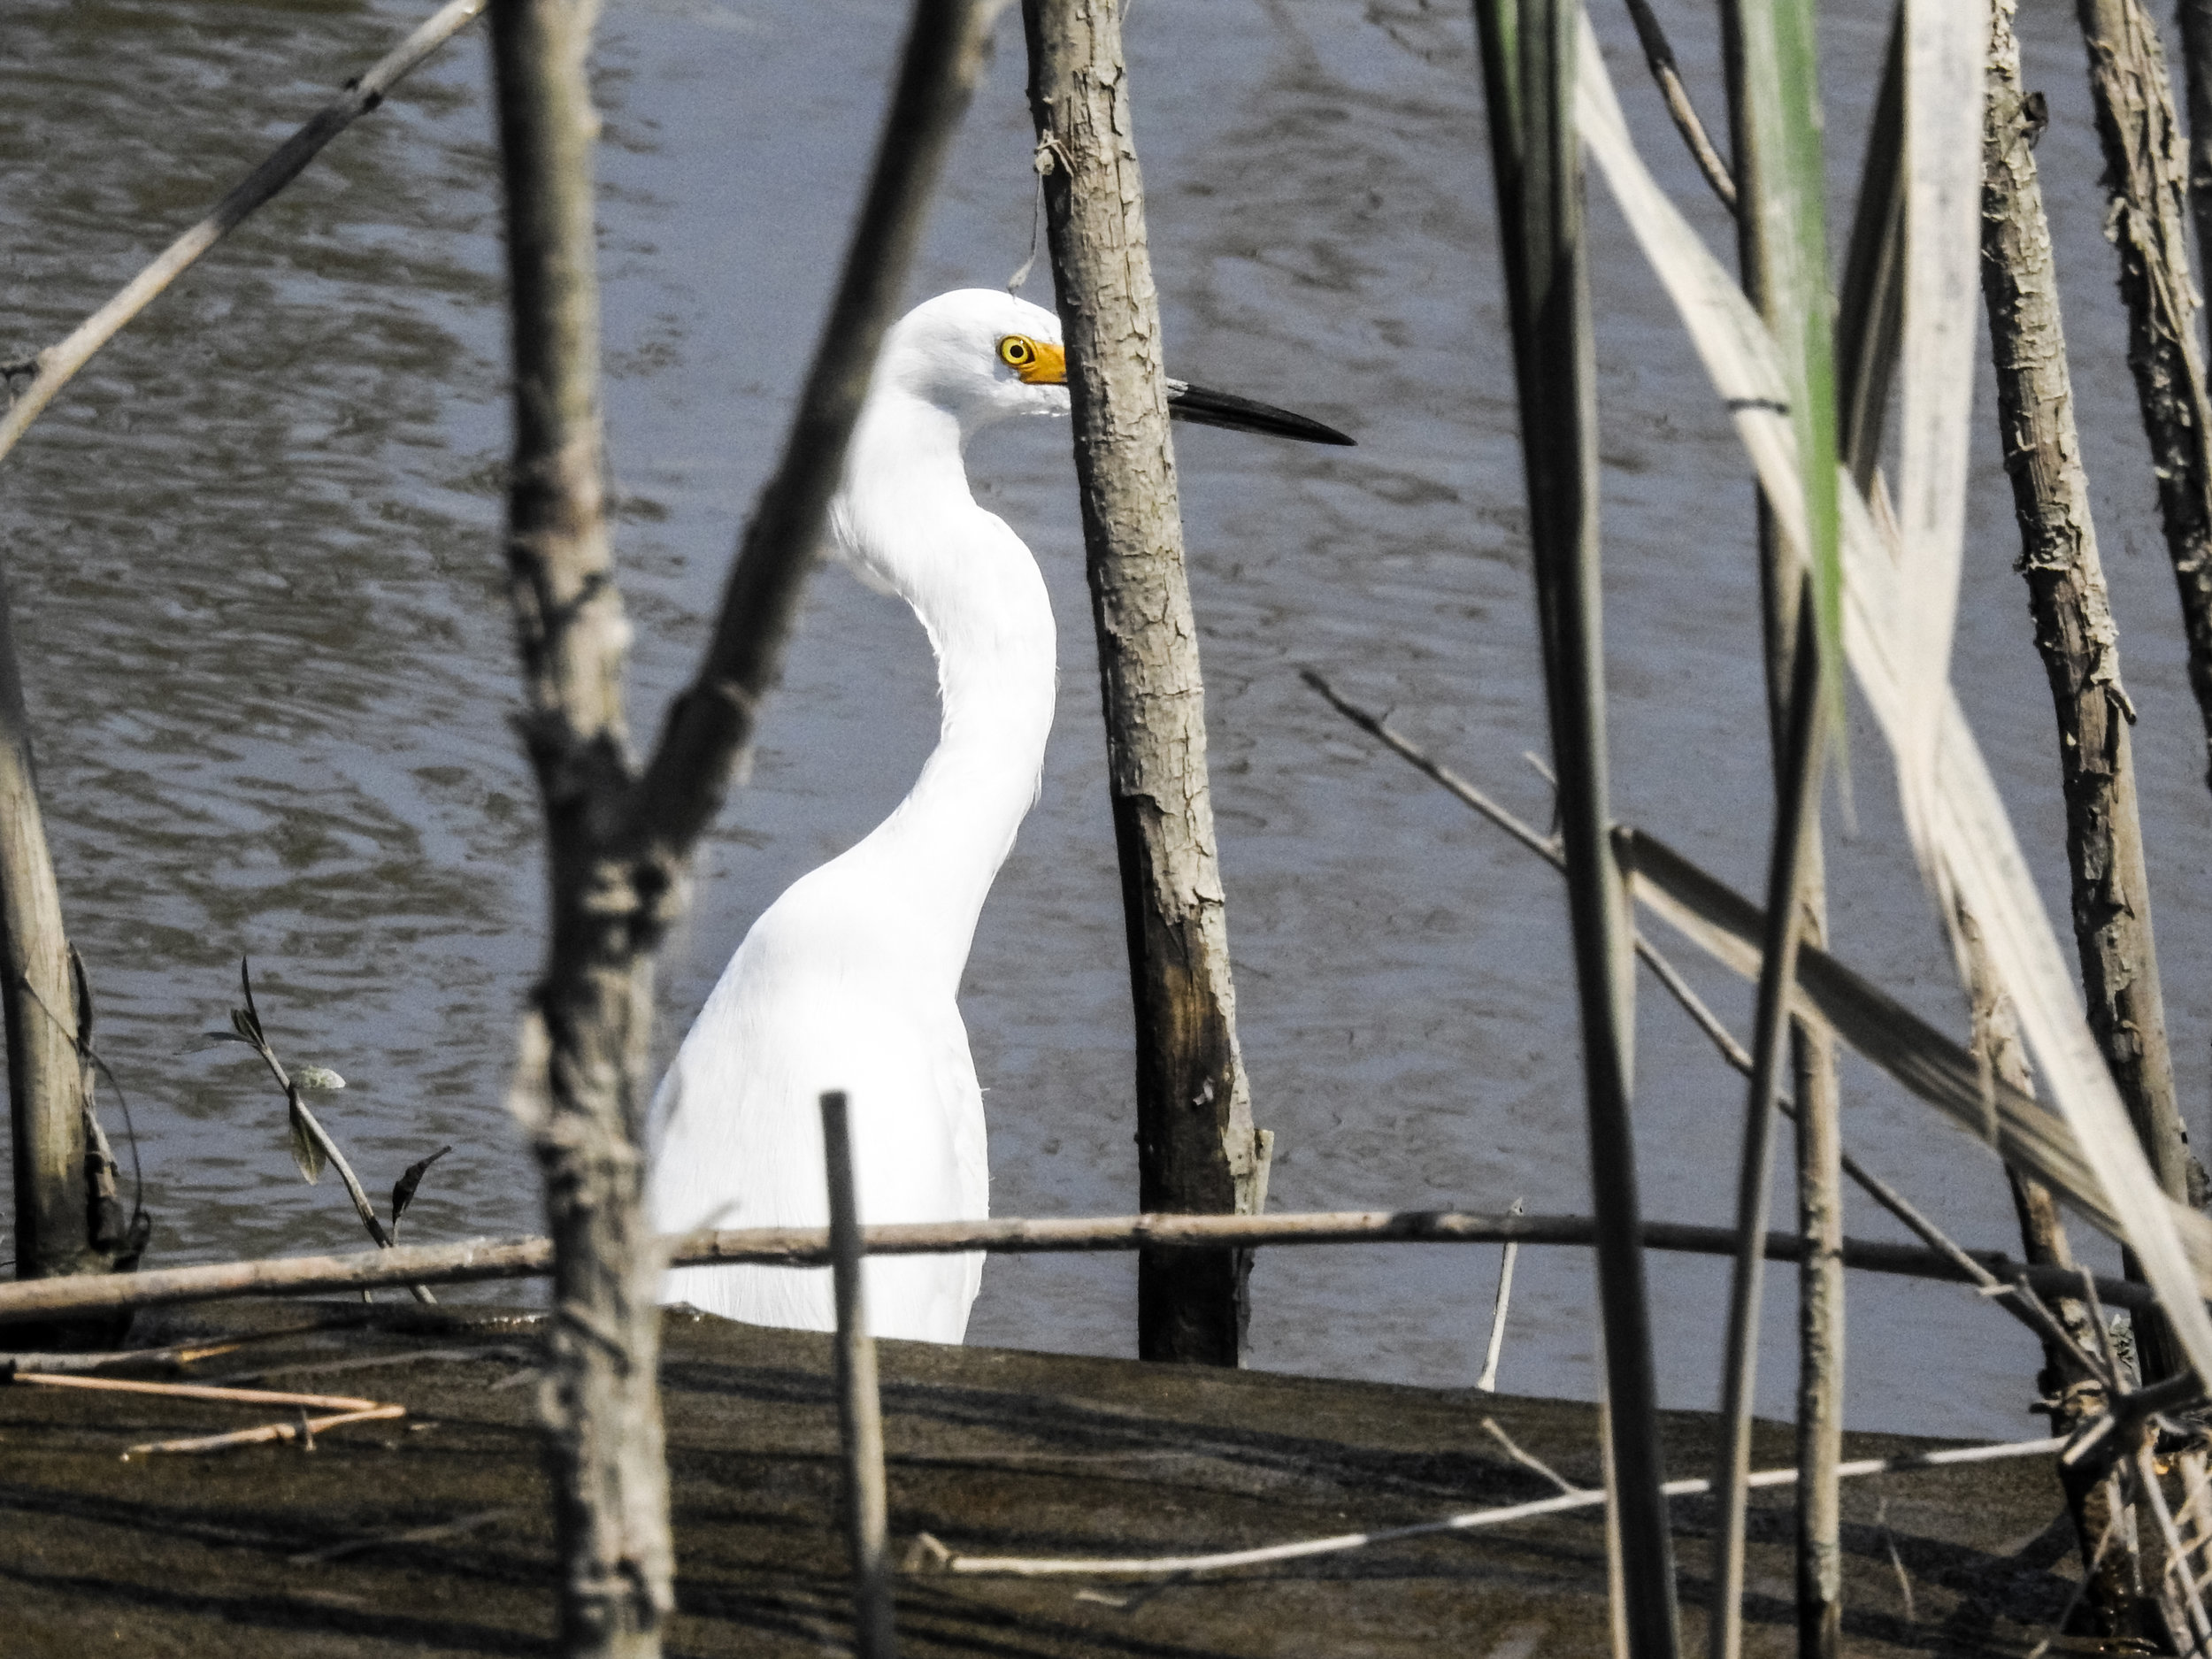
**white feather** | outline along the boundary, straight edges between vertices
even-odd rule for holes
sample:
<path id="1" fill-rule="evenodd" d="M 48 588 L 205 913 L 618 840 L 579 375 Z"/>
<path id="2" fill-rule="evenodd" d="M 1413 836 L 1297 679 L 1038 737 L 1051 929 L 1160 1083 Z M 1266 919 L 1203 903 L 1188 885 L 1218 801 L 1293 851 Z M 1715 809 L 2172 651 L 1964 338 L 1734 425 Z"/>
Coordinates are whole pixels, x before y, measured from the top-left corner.
<path id="1" fill-rule="evenodd" d="M 944 711 L 940 742 L 901 807 L 857 846 L 792 885 L 754 924 L 687 1034 L 654 1102 L 648 1204 L 654 1228 L 825 1225 L 827 1212 L 818 1096 L 841 1088 L 850 1100 L 859 1215 L 864 1223 L 983 1218 L 988 1212 L 986 1122 L 956 995 L 980 907 L 1037 791 L 1056 688 L 1054 625 L 1045 587 L 1030 551 L 1002 520 L 974 503 L 962 452 L 975 430 L 1013 415 L 1065 413 L 1065 387 L 1025 384 L 999 359 L 998 342 L 1010 334 L 1059 343 L 1053 315 L 996 290 L 968 290 L 940 296 L 910 311 L 887 335 L 832 513 L 833 542 L 842 559 L 913 606 L 936 649 Z M 981 1256 L 872 1258 L 864 1281 L 874 1334 L 958 1342 L 980 1281 Z M 675 1270 L 664 1296 L 750 1323 L 823 1330 L 834 1325 L 827 1271 L 745 1265 Z"/>

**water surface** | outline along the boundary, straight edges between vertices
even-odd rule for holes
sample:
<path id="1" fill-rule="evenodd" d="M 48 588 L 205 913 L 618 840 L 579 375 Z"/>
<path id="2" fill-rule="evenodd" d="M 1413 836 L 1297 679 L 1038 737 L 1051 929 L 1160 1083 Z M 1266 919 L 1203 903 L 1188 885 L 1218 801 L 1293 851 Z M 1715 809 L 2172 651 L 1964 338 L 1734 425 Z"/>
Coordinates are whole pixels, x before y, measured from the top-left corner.
<path id="1" fill-rule="evenodd" d="M 298 1181 L 279 1102 L 236 1048 L 194 1053 L 250 951 L 280 1050 L 352 1085 L 325 1113 L 373 1189 L 449 1141 L 404 1233 L 420 1240 L 533 1228 L 534 1168 L 501 1104 L 517 1009 L 541 947 L 534 788 L 506 722 L 518 702 L 496 550 L 506 411 L 495 159 L 481 40 L 465 36 L 102 354 L 5 465 L 0 534 L 26 657 L 52 840 L 76 941 L 93 965 L 108 1056 L 131 1090 L 165 1263 L 357 1242 L 340 1194 Z M 1273 1201 L 1286 1210 L 1347 1205 L 1587 1208 L 1563 895 L 1550 872 L 1344 725 L 1298 682 L 1310 663 L 1540 820 L 1548 790 L 1520 756 L 1546 743 L 1482 120 L 1464 6 L 1377 0 L 1139 0 L 1130 28 L 1137 119 L 1171 364 L 1355 432 L 1353 450 L 1315 450 L 1210 430 L 1178 434 L 1244 1043 L 1257 1111 L 1279 1137 Z M 598 58 L 611 466 L 636 645 L 634 723 L 654 729 L 701 647 L 736 531 L 772 460 L 873 143 L 904 8 L 889 0 L 635 0 L 609 6 Z M 26 0 L 0 16 L 0 353 L 54 340 L 419 14 L 376 3 Z M 1609 204 L 1594 188 L 1617 806 L 1752 891 L 1757 890 L 1769 784 L 1757 665 L 1752 492 L 1734 438 Z M 964 1001 L 990 1117 L 999 1214 L 1085 1214 L 1134 1202 L 1128 1010 L 1102 747 L 1065 427 L 1039 423 L 981 440 L 970 458 L 977 492 L 1036 549 L 1063 635 L 1063 695 L 1042 797 L 985 913 Z M 2062 12 L 2023 17 L 2054 123 L 2039 150 L 2069 287 L 2083 433 L 2124 640 L 2183 1098 L 2202 1126 L 2212 845 L 2196 718 L 2101 236 L 2078 42 Z M 927 644 L 904 609 L 826 571 L 810 595 L 750 786 L 732 804 L 700 863 L 699 901 L 664 974 L 672 1044 L 747 925 L 790 879 L 851 844 L 910 783 L 936 730 Z M 1254 1278 L 1256 1363 L 1457 1385 L 1479 1365 L 1496 1254 L 1486 1248 L 1275 1251 Z M 2032 1345 L 1958 1288 L 1854 1277 L 1849 1417 L 1855 1426 L 2007 1434 L 2026 1432 Z M 2051 719 L 2014 557 L 1986 388 L 1956 678 L 2060 916 L 2064 866 Z M 1847 956 L 1947 1029 L 1965 1027 L 1947 956 L 1901 841 L 1878 736 L 1862 722 L 1850 749 L 1856 827 L 1832 844 L 1833 935 Z M 1718 1221 L 1731 1208 L 1742 1087 L 1647 983 L 1640 1013 L 1638 1128 L 1651 1214 Z M 982 88 L 913 281 L 915 296 L 997 282 L 1028 250 L 1033 225 L 1019 38 L 1011 19 Z M 1999 1166 L 1852 1062 L 1846 1136 L 1966 1241 L 2013 1241 Z M 1133 1271 L 1118 1258 L 994 1263 L 972 1333 L 976 1340 L 1105 1353 L 1133 1348 Z M 1586 1253 L 1524 1256 L 1503 1384 L 1586 1396 L 1594 1386 Z M 1725 1269 L 1655 1259 L 1663 1394 L 1709 1404 Z M 1867 0 L 1833 9 L 1825 38 L 1838 191 L 1847 193 L 1887 14 Z M 1599 7 L 1609 58 L 1646 150 L 1717 250 L 1729 230 L 1667 127 L 1631 35 Z M 1663 7 L 1709 111 L 1719 110 L 1713 25 L 1701 9 Z M 1762 1406 L 1786 1416 L 1792 1383 L 1786 1275 L 1770 1299 Z M 1741 1030 L 1749 997 L 1723 975 L 1694 974 Z M 1853 1232 L 1894 1235 L 1855 1193 Z"/>

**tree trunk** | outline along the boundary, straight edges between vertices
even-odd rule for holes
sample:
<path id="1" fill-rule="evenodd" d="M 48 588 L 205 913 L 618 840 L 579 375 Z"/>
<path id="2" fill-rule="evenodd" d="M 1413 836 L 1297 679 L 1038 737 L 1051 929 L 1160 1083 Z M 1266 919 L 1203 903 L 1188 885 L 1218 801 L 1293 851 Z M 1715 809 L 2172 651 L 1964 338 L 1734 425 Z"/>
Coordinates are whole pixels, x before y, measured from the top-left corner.
<path id="1" fill-rule="evenodd" d="M 2021 100 L 2018 48 L 2007 4 L 1999 4 L 1993 38 L 1984 199 L 1984 280 L 1996 367 L 2001 440 L 2022 536 L 2021 572 L 2027 582 L 2035 634 L 2054 699 L 2067 820 L 2073 918 L 2090 1024 L 2162 1189 L 2176 1199 L 2189 1197 L 2189 1160 L 2168 1043 L 2128 727 L 2134 712 L 2121 682 L 2117 644 L 2083 472 L 2048 227 Z M 2142 1323 L 2147 1376 L 2170 1376 L 2184 1363 L 2162 1319 Z M 2123 234 L 2124 263 L 2132 269 L 2132 238 Z M 2181 367 L 2194 374 L 2193 349 Z M 2201 455 L 2193 434 L 2183 447 Z"/>
<path id="2" fill-rule="evenodd" d="M 641 933 L 655 908 L 624 861 L 608 855 L 606 807 L 624 792 L 629 774 L 619 682 L 626 631 L 607 542 L 601 442 L 591 146 L 596 123 L 584 73 L 595 6 L 592 0 L 496 0 L 492 9 L 494 58 L 505 181 L 513 331 L 516 442 L 509 497 L 508 562 L 528 699 L 522 728 L 548 813 L 552 940 L 526 1026 L 513 1099 L 533 1133 L 556 1251 L 549 1377 L 542 1395 L 561 1566 L 561 1636 L 566 1655 L 649 1659 L 673 1601 L 665 1472 L 657 1379 L 658 1263 L 643 1228 L 641 1152 L 652 1009 L 652 960 Z"/>
<path id="3" fill-rule="evenodd" d="M 653 1010 L 653 952 L 685 908 L 691 854 L 739 770 L 783 649 L 884 334 L 893 321 L 935 181 L 986 56 L 990 0 L 916 0 L 863 206 L 781 459 L 746 530 L 699 672 L 672 702 L 660 742 L 642 770 L 632 765 L 620 691 L 627 632 L 608 542 L 600 420 L 591 146 L 596 125 L 584 71 L 596 0 L 494 0 L 493 42 L 506 199 L 514 351 L 516 439 L 505 549 L 527 702 L 519 725 L 547 813 L 550 921 L 549 957 L 524 1022 L 512 1097 L 543 1171 L 555 1258 L 550 1375 L 544 1399 L 562 1568 L 562 1634 L 566 1654 L 648 1659 L 672 1604 L 665 1471 L 657 1386 L 658 1260 L 641 1206 Z"/>
<path id="4" fill-rule="evenodd" d="M 119 1208 L 112 1201 L 112 1171 L 91 1127 L 89 1079 L 76 1041 L 81 1018 L 57 884 L 43 828 L 12 624 L 4 592 L 0 592 L 0 1006 L 4 1011 L 12 1136 L 16 1277 L 32 1279 L 113 1271 L 127 1249 Z"/>
<path id="5" fill-rule="evenodd" d="M 1136 1024 L 1140 1207 L 1148 1211 L 1252 1213 L 1263 1202 L 1264 1162 L 1237 1041 L 1225 907 L 1207 772 L 1202 682 L 1185 566 L 1156 296 L 1151 273 L 1117 0 L 1026 0 L 1025 6 L 1051 253 L 1065 341 L 1089 578 L 1099 641 L 1113 810 L 1122 879 Z M 1247 1319 L 1249 1252 L 1146 1252 L 1140 1259 L 1140 1353 L 1145 1358 L 1232 1365 L 1240 1363 Z"/>
<path id="6" fill-rule="evenodd" d="M 2157 26 L 2139 0 L 2078 0 L 2110 204 L 2107 231 L 2120 257 L 2119 286 L 2130 319 L 2130 360 L 2157 481 L 2162 525 L 2176 578 L 2187 641 L 2190 682 L 2212 743 L 2212 410 L 2195 334 L 2196 301 L 2187 255 L 2184 196 L 2184 144 Z M 2153 1165 L 2166 1182 L 2170 1167 L 2152 1144 Z M 2185 1188 L 2168 1185 L 2169 1194 L 2183 1197 Z"/>

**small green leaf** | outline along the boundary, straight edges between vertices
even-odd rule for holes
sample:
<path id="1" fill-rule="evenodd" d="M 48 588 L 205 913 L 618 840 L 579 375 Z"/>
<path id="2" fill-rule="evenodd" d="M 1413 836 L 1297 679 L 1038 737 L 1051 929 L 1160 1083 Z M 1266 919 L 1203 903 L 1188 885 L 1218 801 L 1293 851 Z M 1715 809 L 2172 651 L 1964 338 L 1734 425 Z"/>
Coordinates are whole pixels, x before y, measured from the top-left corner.
<path id="1" fill-rule="evenodd" d="M 321 1066 L 310 1065 L 300 1068 L 294 1078 L 301 1088 L 326 1092 L 333 1092 L 344 1089 L 347 1086 L 343 1078 L 334 1071 Z"/>
<path id="2" fill-rule="evenodd" d="M 446 1145 L 430 1156 L 407 1167 L 393 1189 L 391 1198 L 392 1228 L 396 1231 L 401 1217 L 411 1203 L 425 1174 L 434 1164 L 454 1149 L 451 1145 Z"/>
<path id="3" fill-rule="evenodd" d="M 296 1166 L 308 1184 L 314 1185 L 326 1166 L 326 1159 L 319 1140 L 309 1128 L 304 1114 L 295 1101 L 290 1105 L 288 1113 L 291 1139 L 291 1149 Z"/>

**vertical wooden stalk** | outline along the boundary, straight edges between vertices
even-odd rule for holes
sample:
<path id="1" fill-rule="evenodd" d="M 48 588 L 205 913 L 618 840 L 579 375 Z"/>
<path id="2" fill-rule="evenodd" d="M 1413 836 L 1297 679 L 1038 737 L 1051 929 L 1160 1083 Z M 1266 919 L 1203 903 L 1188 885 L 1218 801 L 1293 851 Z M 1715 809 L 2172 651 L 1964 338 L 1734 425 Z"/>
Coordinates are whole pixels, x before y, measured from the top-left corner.
<path id="1" fill-rule="evenodd" d="M 0 1008 L 4 1010 L 12 1141 L 16 1275 L 19 1279 L 110 1271 L 119 1239 L 104 1244 L 98 1232 L 94 1182 L 96 1153 L 87 1132 L 88 1098 L 72 1031 L 62 1023 L 77 1006 L 57 882 L 43 828 L 12 624 L 4 592 L 0 590 Z"/>
<path id="2" fill-rule="evenodd" d="M 856 1650 L 860 1659 L 895 1659 L 895 1601 L 887 1547 L 887 1502 L 876 1348 L 867 1326 L 863 1277 L 863 1254 L 856 1195 L 847 1095 L 831 1091 L 819 1097 L 828 1192 L 829 1228 L 836 1321 L 836 1367 L 849 1557 L 854 1578 Z"/>
<path id="3" fill-rule="evenodd" d="M 1774 334 L 1791 395 L 1811 545 L 1790 547 L 1764 497 L 1759 503 L 1763 639 L 1777 797 L 1767 894 L 1768 919 L 1738 1192 L 1738 1238 L 1722 1385 L 1722 1440 L 1714 1476 L 1718 1504 L 1709 1646 L 1716 1659 L 1734 1659 L 1740 1649 L 1748 1471 L 1773 1118 L 1786 1035 L 1799 1096 L 1799 1220 L 1809 1244 L 1801 1274 L 1798 1553 L 1800 1654 L 1824 1659 L 1839 1651 L 1840 1623 L 1839 1502 L 1834 1470 L 1839 1455 L 1843 1354 L 1839 1148 L 1833 1050 L 1787 1019 L 1797 947 L 1822 926 L 1820 801 L 1836 664 L 1823 659 L 1821 611 L 1834 604 L 1839 386 L 1855 418 L 1880 406 L 1886 390 L 1885 332 L 1896 316 L 1875 311 L 1855 328 L 1852 356 L 1839 376 L 1830 319 L 1815 35 L 1810 0 L 1729 0 L 1722 9 L 1744 288 Z M 1849 275 L 1876 297 L 1886 292 L 1878 257 L 1896 213 L 1893 206 L 1855 236 Z M 1870 212 L 1890 180 L 1878 128 L 1868 170 L 1878 186 Z"/>
<path id="4" fill-rule="evenodd" d="M 1839 1481 L 1847 1356 L 1839 1095 L 1834 1041 L 1827 1027 L 1796 1021 L 1791 1033 L 1796 1117 L 1798 1225 L 1803 1246 L 1799 1269 L 1797 1422 L 1796 1583 L 1800 1653 L 1803 1659 L 1831 1659 L 1840 1651 L 1842 1568 Z M 1905 19 L 1901 3 L 1893 15 L 1848 245 L 1835 341 L 1837 443 L 1840 460 L 1863 491 L 1874 478 L 1903 324 Z M 1785 563 L 1772 517 L 1761 504 L 1767 690 L 1778 787 L 1781 784 L 1794 616 L 1771 601 L 1786 589 Z M 1825 944 L 1824 858 L 1817 834 L 1805 849 L 1803 937 L 1813 945 Z M 1747 271 L 1757 255 L 1753 237 L 1743 239 Z"/>
<path id="5" fill-rule="evenodd" d="M 1985 284 L 1999 345 L 2001 411 L 2035 627 L 2059 721 L 2075 927 L 2091 1025 L 2162 1188 L 2186 1202 L 2193 1164 L 2177 1105 L 2166 1031 L 2128 731 L 2134 711 L 2119 679 L 2117 645 L 2082 479 L 2039 183 L 2015 104 L 2002 152 L 1989 156 L 1989 188 L 2010 196 L 2016 211 L 1999 224 L 1996 198 L 1986 202 Z M 2079 0 L 2115 213 L 2109 221 L 2131 317 L 2130 360 L 2159 473 L 2161 507 L 2190 636 L 2190 676 L 2212 732 L 2212 438 L 2182 219 L 2180 139 L 2157 29 L 2137 0 Z M 2161 1318 L 2141 1324 L 2147 1377 L 2172 1375 L 2185 1363 Z"/>
<path id="6" fill-rule="evenodd" d="M 2188 196 L 2195 224 L 2200 262 L 2212 262 L 2212 0 L 2177 0 L 2177 10 L 2182 39 L 2189 129 L 2187 175 Z"/>
<path id="7" fill-rule="evenodd" d="M 1755 1402 L 1760 1301 L 1770 1179 L 1770 1144 L 1781 1064 L 1789 1034 L 1788 1001 L 1806 918 L 1807 851 L 1817 836 L 1827 705 L 1818 687 L 1818 657 L 1809 600 L 1801 604 L 1789 701 L 1793 719 L 1785 735 L 1767 891 L 1767 918 L 1737 1201 L 1738 1249 L 1732 1282 L 1721 1409 L 1721 1440 L 1713 1482 L 1721 1509 L 1715 1531 L 1714 1601 L 1708 1643 L 1714 1659 L 1736 1659 L 1740 1651 L 1752 1414 Z M 1801 1471 L 1801 1502 L 1817 1481 Z M 1832 1592 L 1816 1608 L 1835 1604 Z"/>
<path id="8" fill-rule="evenodd" d="M 1798 1225 L 1804 1247 L 1800 1259 L 1796 1578 L 1801 1659 L 1830 1659 L 1841 1652 L 1842 1569 L 1839 1478 L 1845 1399 L 1846 1317 L 1839 1110 L 1835 1044 L 1824 1027 L 1816 1028 L 1800 1021 L 1792 1025 L 1792 1054 L 1796 1106 Z M 1802 928 L 1808 943 L 1824 943 L 1824 906 L 1818 902 L 1818 863 L 1813 860 Z"/>
<path id="9" fill-rule="evenodd" d="M 1678 1652 L 1672 1545 L 1664 1496 L 1630 1100 L 1633 1076 L 1633 939 L 1624 882 L 1609 834 L 1598 516 L 1595 382 L 1580 145 L 1573 112 L 1579 8 L 1563 0 L 1478 0 L 1476 10 L 1521 418 L 1530 526 L 1581 1018 L 1600 1304 L 1630 1648 L 1643 1659 Z"/>
<path id="10" fill-rule="evenodd" d="M 1077 466 L 1100 657 L 1113 813 L 1123 886 L 1136 1024 L 1140 1205 L 1148 1211 L 1252 1213 L 1263 1194 L 1262 1137 L 1256 1132 L 1237 1038 L 1225 908 L 1208 781 L 1202 684 L 1185 565 L 1156 296 L 1149 261 L 1118 0 L 1024 0 L 1034 115 L 1057 300 L 1066 342 Z M 1140 1256 L 1140 1354 L 1144 1357 L 1234 1366 L 1240 1360 L 1248 1314 L 1248 1251 L 1146 1251 Z"/>
<path id="11" fill-rule="evenodd" d="M 2076 0 L 2106 168 L 2103 182 L 2111 202 L 2107 232 L 2120 258 L 2119 286 L 2130 318 L 2130 359 L 2157 482 L 2162 518 L 2187 637 L 2190 682 L 2212 744 L 2212 409 L 2195 333 L 2196 300 L 2187 257 L 2184 194 L 2185 147 L 2157 26 L 2141 0 Z M 2154 1165 L 2170 1196 L 2183 1196 L 2185 1187 L 2168 1183 L 2181 1167 L 2170 1128 L 2139 1123 Z"/>
<path id="12" fill-rule="evenodd" d="M 2176 1113 L 2133 776 L 2126 696 L 2080 450 L 2051 242 L 2023 97 L 2015 0 L 1994 0 L 1986 78 L 1982 272 L 1996 374 L 2001 440 L 2022 535 L 2021 570 L 2057 716 L 2075 926 L 2092 1025 L 2135 1120 Z M 2106 1637 L 2141 1636 L 2146 1622 L 2124 1549 L 2093 1563 L 2093 1544 L 2112 1521 L 2113 1483 L 2061 1466 L 2090 1580 L 2092 1614 Z M 2047 1341 L 2042 1392 L 2052 1403 L 2054 1432 L 2069 1432 L 2104 1409 L 2104 1389 Z M 2028 1260 L 2066 1265 L 2071 1257 L 2053 1197 L 2039 1182 L 2015 1173 L 2012 1184 Z M 2008 1010 L 1977 983 L 1977 1046 L 1999 1078 L 2025 1090 L 2031 1079 Z M 2093 1342 L 2086 1309 L 2062 1298 L 2056 1315 L 2080 1341 Z M 2143 1329 L 2172 1364 L 2170 1333 L 2147 1318 Z"/>
<path id="13" fill-rule="evenodd" d="M 508 507 L 507 558 L 528 697 L 521 725 L 548 815 L 552 941 L 526 1024 L 514 1098 L 533 1133 L 556 1251 L 549 1380 L 543 1394 L 561 1569 L 561 1640 L 566 1655 L 650 1659 L 672 1603 L 665 1471 L 657 1382 L 658 1261 L 643 1222 L 641 1151 L 652 1009 L 652 958 L 642 931 L 653 911 L 629 864 L 609 853 L 604 818 L 629 781 L 620 680 L 626 633 L 607 540 L 600 418 L 592 150 L 596 124 L 586 78 L 594 0 L 496 0 L 492 8 L 493 55 L 506 196 L 516 434 Z"/>

